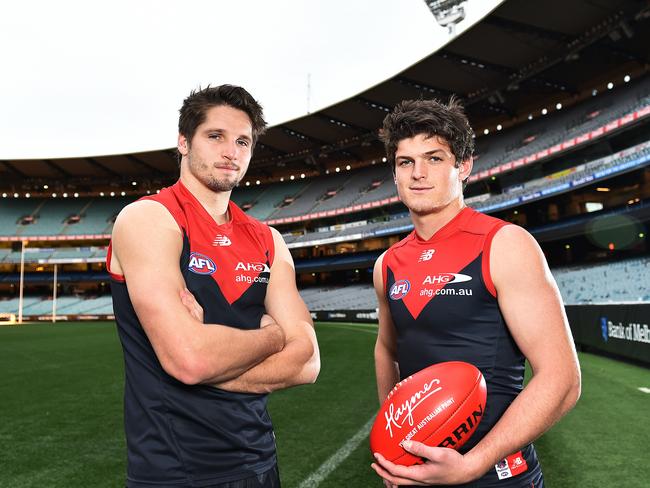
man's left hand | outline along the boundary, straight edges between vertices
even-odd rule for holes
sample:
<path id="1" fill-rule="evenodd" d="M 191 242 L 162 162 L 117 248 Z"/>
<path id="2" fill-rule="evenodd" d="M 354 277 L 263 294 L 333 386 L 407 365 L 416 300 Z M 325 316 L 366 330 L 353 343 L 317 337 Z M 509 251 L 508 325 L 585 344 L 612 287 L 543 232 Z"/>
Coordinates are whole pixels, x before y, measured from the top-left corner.
<path id="1" fill-rule="evenodd" d="M 421 486 L 439 484 L 458 484 L 465 483 L 477 478 L 481 474 L 476 474 L 465 456 L 452 449 L 437 447 L 430 447 L 416 441 L 407 441 L 403 443 L 404 449 L 414 455 L 425 459 L 425 463 L 420 465 L 404 466 L 392 463 L 378 453 L 374 455 L 377 462 L 370 466 L 389 484 L 394 486 L 405 485 L 416 485 Z"/>

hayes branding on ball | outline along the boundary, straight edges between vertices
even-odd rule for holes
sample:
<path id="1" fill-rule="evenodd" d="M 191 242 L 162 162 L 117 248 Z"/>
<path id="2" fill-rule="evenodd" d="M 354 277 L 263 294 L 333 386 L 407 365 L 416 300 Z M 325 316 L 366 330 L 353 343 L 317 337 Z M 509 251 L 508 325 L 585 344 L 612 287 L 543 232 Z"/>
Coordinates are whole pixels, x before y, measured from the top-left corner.
<path id="1" fill-rule="evenodd" d="M 471 364 L 455 361 L 436 364 L 422 370 L 398 383 L 389 394 L 380 409 L 370 434 L 370 444 L 372 452 L 377 452 L 394 463 L 405 465 L 421 463 L 421 459 L 406 452 L 402 447 L 403 441 L 412 440 L 422 442 L 427 445 L 458 449 L 466 442 L 475 430 L 483 415 L 486 401 L 486 384 L 481 372 Z"/>

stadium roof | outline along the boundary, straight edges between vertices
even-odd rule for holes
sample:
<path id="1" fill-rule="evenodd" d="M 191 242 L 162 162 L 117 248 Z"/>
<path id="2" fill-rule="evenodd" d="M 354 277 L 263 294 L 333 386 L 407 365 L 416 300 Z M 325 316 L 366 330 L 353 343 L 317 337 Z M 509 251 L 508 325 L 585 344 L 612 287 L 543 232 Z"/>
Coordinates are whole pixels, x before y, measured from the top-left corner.
<path id="1" fill-rule="evenodd" d="M 591 95 L 593 89 L 605 90 L 607 82 L 622 83 L 625 73 L 637 78 L 646 74 L 650 65 L 650 5 L 642 0 L 613 0 L 597 3 L 587 0 L 551 0 L 533 3 L 526 0 L 507 0 L 480 22 L 448 44 L 384 82 L 309 115 L 275 125 L 260 139 L 249 173 L 260 178 L 297 171 L 317 174 L 337 164 L 366 162 L 381 155 L 381 146 L 377 139 L 377 129 L 386 113 L 401 99 L 424 97 L 448 98 L 452 93 L 459 95 L 465 104 L 476 133 L 501 123 L 503 127 L 521 122 L 530 114 L 560 102 L 566 107 Z M 175 148 L 124 155 L 62 159 L 0 160 L 0 179 L 18 183 L 36 179 L 63 179 L 86 178 L 95 183 L 102 178 L 112 181 L 123 179 L 168 179 L 176 176 Z M 348 40 L 349 44 L 375 44 L 383 37 L 395 39 L 408 34 L 413 25 L 409 22 L 383 25 L 376 38 Z M 429 2 L 434 10 L 447 3 L 449 18 L 452 6 L 456 13 L 468 3 L 457 0 Z M 418 46 L 401 48 L 405 57 Z"/>

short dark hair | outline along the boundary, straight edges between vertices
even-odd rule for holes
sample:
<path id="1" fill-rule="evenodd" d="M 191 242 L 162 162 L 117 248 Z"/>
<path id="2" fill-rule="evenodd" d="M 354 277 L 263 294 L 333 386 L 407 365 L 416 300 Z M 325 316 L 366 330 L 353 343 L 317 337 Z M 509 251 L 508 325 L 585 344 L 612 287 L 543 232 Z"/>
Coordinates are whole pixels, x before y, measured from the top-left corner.
<path id="1" fill-rule="evenodd" d="M 387 160 L 395 171 L 395 155 L 398 145 L 401 140 L 424 134 L 428 137 L 438 136 L 446 141 L 455 157 L 457 166 L 472 157 L 474 150 L 473 131 L 458 99 L 452 96 L 447 105 L 435 99 L 403 100 L 385 117 L 380 134 L 380 138 L 385 146 Z"/>
<path id="2" fill-rule="evenodd" d="M 197 127 L 205 121 L 208 109 L 218 106 L 226 105 L 245 112 L 250 119 L 252 127 L 252 143 L 254 147 L 258 137 L 266 131 L 266 122 L 263 117 L 263 108 L 243 87 L 225 84 L 219 86 L 194 89 L 183 102 L 180 112 L 178 127 L 179 133 L 186 137 L 189 143 L 195 134 Z"/>

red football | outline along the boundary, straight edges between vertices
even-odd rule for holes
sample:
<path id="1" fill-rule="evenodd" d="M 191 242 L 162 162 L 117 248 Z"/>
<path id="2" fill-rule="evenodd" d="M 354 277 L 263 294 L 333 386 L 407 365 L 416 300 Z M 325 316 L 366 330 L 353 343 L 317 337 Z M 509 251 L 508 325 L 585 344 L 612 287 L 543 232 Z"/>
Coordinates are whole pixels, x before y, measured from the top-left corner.
<path id="1" fill-rule="evenodd" d="M 401 447 L 403 441 L 410 440 L 418 441 L 427 445 L 458 449 L 466 442 L 475 430 L 484 413 L 487 394 L 485 381 L 480 371 L 468 362 L 452 361 L 432 365 L 406 378 L 396 385 L 385 400 L 378 413 L 370 433 L 370 448 L 373 453 L 379 453 L 391 462 L 407 466 L 422 463 L 422 459 L 408 453 Z"/>

